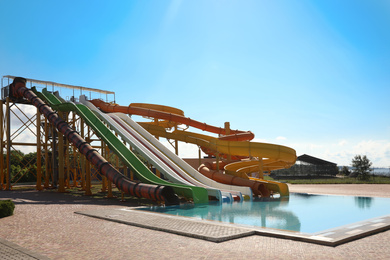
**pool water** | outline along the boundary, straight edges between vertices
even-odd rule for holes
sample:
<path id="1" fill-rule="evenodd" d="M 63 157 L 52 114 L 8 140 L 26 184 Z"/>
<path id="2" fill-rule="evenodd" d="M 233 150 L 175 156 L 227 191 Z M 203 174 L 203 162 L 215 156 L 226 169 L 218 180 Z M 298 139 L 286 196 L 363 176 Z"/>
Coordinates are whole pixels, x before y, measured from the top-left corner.
<path id="1" fill-rule="evenodd" d="M 154 206 L 137 209 L 142 210 L 201 219 L 261 227 L 303 232 L 306 233 L 314 233 L 381 216 L 390 215 L 390 198 L 359 197 L 349 196 L 319 195 L 313 195 L 297 193 L 293 193 L 287 198 L 262 199 L 240 203 L 226 204 L 213 203 L 200 205 L 185 205 L 161 207 Z"/>

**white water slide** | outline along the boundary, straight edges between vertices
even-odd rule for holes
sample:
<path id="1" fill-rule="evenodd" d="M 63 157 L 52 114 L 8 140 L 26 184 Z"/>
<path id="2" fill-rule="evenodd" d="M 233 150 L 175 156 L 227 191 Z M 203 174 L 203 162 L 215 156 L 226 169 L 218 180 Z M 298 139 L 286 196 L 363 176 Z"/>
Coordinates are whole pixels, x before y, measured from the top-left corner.
<path id="1" fill-rule="evenodd" d="M 133 147 L 162 173 L 171 182 L 197 186 L 206 188 L 210 196 L 214 196 L 221 201 L 233 201 L 232 195 L 239 197 L 241 202 L 243 199 L 242 194 L 252 197 L 252 192 L 250 188 L 244 187 L 221 184 L 210 179 L 201 174 L 181 159 L 162 144 L 153 136 L 130 118 L 124 114 L 119 113 L 107 114 L 103 113 L 81 95 L 80 101 L 91 109 L 102 120 L 109 124 L 126 142 L 130 143 Z"/>

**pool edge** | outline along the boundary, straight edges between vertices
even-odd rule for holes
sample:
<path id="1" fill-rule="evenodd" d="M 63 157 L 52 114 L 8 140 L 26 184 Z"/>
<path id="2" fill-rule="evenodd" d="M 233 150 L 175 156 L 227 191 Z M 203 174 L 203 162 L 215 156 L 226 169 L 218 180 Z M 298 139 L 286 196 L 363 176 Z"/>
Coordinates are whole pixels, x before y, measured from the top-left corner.
<path id="1" fill-rule="evenodd" d="M 390 215 L 384 216 L 350 224 L 340 227 L 313 233 L 305 233 L 273 229 L 240 225 L 207 220 L 200 220 L 189 217 L 176 216 L 160 213 L 139 211 L 134 208 L 126 208 L 123 207 L 115 209 L 100 209 L 74 212 L 78 214 L 128 225 L 190 237 L 218 243 L 250 236 L 255 235 L 286 239 L 334 247 L 345 243 L 385 231 L 390 229 Z"/>

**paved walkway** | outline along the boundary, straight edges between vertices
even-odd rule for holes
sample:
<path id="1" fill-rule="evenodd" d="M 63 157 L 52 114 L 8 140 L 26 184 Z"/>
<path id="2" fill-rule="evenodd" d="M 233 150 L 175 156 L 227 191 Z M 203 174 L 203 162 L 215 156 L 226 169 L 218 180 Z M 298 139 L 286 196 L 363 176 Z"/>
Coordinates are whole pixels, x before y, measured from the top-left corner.
<path id="1" fill-rule="evenodd" d="M 34 259 L 43 259 L 47 257 L 51 259 L 126 259 L 130 258 L 141 259 L 214 259 L 218 258 L 233 259 L 261 258 L 268 259 L 390 259 L 390 248 L 387 243 L 390 239 L 390 230 L 335 247 L 331 247 L 271 237 L 259 236 L 249 236 L 218 243 L 183 236 L 89 217 L 73 213 L 79 211 L 117 209 L 129 206 L 138 206 L 137 201 L 129 201 L 122 203 L 117 200 L 95 199 L 88 197 L 73 197 L 69 195 L 50 192 L 24 191 L 0 191 L 0 198 L 12 198 L 16 204 L 15 214 L 10 217 L 0 219 L 0 238 L 23 247 L 29 252 L 36 252 L 41 255 L 26 254 Z M 342 185 L 337 185 L 336 189 L 338 194 L 359 195 L 370 194 L 373 190 L 378 191 L 382 190 L 378 196 L 390 197 L 390 185 L 360 185 L 356 186 Z M 331 186 L 316 185 L 290 186 L 290 190 L 296 192 L 314 188 L 316 192 L 332 193 Z M 0 259 L 4 255 L 1 251 Z"/>
<path id="2" fill-rule="evenodd" d="M 39 260 L 50 259 L 46 257 L 41 255 L 40 255 L 25 248 L 23 248 L 9 241 L 3 240 L 5 239 L 0 238 L 0 259 L 31 260 L 41 259 Z"/>

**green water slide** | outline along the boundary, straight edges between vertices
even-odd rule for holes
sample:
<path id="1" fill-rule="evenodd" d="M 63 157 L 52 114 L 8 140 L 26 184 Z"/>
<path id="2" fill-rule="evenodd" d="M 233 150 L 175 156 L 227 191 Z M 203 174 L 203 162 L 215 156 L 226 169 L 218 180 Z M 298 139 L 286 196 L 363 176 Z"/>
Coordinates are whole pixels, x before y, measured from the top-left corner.
<path id="1" fill-rule="evenodd" d="M 68 103 L 64 103 L 53 94 L 44 89 L 41 93 L 32 88 L 32 89 L 38 96 L 44 100 L 54 109 L 58 111 L 68 112 L 73 111 L 77 113 L 95 132 L 126 165 L 127 167 L 131 168 L 138 179 L 145 183 L 168 186 L 172 187 L 177 195 L 193 201 L 195 204 L 204 203 L 208 203 L 208 194 L 207 190 L 201 187 L 190 186 L 181 184 L 174 184 L 159 178 L 147 168 L 145 164 L 114 135 L 96 116 L 89 108 L 81 104 Z"/>

